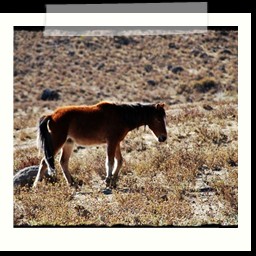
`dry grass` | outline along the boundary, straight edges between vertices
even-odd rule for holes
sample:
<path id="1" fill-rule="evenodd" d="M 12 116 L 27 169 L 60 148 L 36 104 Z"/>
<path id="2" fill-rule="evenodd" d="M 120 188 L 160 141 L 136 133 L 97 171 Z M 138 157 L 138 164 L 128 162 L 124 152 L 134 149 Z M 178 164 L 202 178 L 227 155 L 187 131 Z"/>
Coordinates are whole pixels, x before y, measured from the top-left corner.
<path id="1" fill-rule="evenodd" d="M 40 158 L 35 144 L 36 136 L 36 126 L 40 115 L 47 113 L 59 105 L 70 104 L 90 104 L 102 100 L 155 102 L 164 100 L 167 104 L 167 119 L 168 139 L 166 143 L 160 144 L 155 141 L 149 129 L 140 128 L 129 133 L 122 144 L 122 151 L 125 161 L 119 177 L 117 189 L 108 194 L 103 194 L 105 173 L 105 146 L 75 149 L 70 161 L 70 170 L 75 179 L 81 185 L 78 189 L 67 187 L 57 163 L 58 182 L 54 184 L 43 182 L 35 189 L 23 188 L 14 191 L 14 226 L 76 226 L 80 225 L 107 226 L 123 225 L 128 226 L 196 226 L 205 224 L 238 225 L 238 188 L 237 71 L 237 33 L 232 31 L 225 35 L 212 30 L 206 35 L 189 35 L 133 37 L 135 44 L 118 45 L 117 40 L 110 37 L 95 37 L 89 38 L 43 37 L 41 33 L 19 32 L 15 34 L 14 76 L 14 171 L 30 166 L 39 164 Z M 58 101 L 40 101 L 40 94 L 44 88 L 58 89 L 62 99 Z M 181 66 L 184 70 L 175 74 L 171 68 Z M 198 46 L 191 49 L 196 40 Z"/>
<path id="2" fill-rule="evenodd" d="M 61 174 L 59 174 L 59 181 L 56 185 L 42 183 L 36 190 L 26 189 L 17 191 L 15 195 L 15 204 L 22 205 L 24 213 L 21 219 L 19 214 L 15 214 L 15 225 L 22 225 L 97 225 L 111 226 L 115 225 L 140 226 L 146 226 L 150 225 L 157 226 L 169 225 L 182 226 L 209 224 L 237 225 L 237 167 L 238 163 L 237 146 L 237 130 L 228 130 L 218 125 L 218 117 L 220 113 L 206 111 L 203 119 L 194 117 L 193 121 L 187 117 L 187 112 L 195 112 L 194 108 L 198 108 L 200 114 L 200 105 L 192 105 L 183 110 L 176 118 L 181 126 L 177 128 L 175 123 L 168 127 L 169 138 L 168 143 L 161 145 L 152 140 L 147 144 L 145 138 L 152 138 L 148 131 L 141 129 L 131 132 L 123 143 L 123 153 L 125 160 L 124 166 L 120 174 L 118 188 L 109 195 L 103 194 L 105 171 L 105 148 L 101 146 L 75 150 L 70 161 L 70 168 L 74 177 L 81 185 L 79 189 L 68 188 Z M 211 198 L 210 204 L 213 208 L 221 204 L 223 208 L 216 210 L 216 217 L 207 216 L 207 221 L 194 220 L 196 214 L 192 204 L 199 203 L 205 195 Z M 32 148 L 28 154 L 23 150 L 15 151 L 15 169 L 20 169 L 26 166 L 38 164 L 39 160 L 36 149 Z M 225 123 L 236 122 L 233 114 Z M 205 183 L 202 187 L 196 185 L 198 180 Z M 168 118 L 168 123 L 172 122 Z"/>
<path id="3" fill-rule="evenodd" d="M 14 152 L 13 159 L 14 157 L 14 171 L 25 168 L 25 167 L 34 165 L 38 165 L 41 159 L 38 154 L 38 149 L 35 147 L 29 147 L 25 148 L 17 148 Z"/>

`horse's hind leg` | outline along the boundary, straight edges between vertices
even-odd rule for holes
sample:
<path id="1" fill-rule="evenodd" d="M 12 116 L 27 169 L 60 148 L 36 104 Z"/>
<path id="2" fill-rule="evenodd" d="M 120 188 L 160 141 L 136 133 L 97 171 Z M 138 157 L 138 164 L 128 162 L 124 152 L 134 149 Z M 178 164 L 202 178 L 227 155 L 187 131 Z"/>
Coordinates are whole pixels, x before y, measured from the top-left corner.
<path id="1" fill-rule="evenodd" d="M 105 180 L 107 188 L 108 187 L 111 185 L 113 171 L 114 169 L 114 160 L 115 154 L 117 143 L 110 142 L 107 146 L 107 151 L 106 168 L 106 173 L 107 175 Z"/>
<path id="2" fill-rule="evenodd" d="M 68 169 L 68 167 L 69 159 L 73 150 L 74 144 L 73 140 L 69 139 L 68 139 L 63 146 L 62 149 L 60 160 L 60 163 L 62 171 L 66 180 L 68 184 L 72 185 L 73 183 L 73 179 Z"/>
<path id="3" fill-rule="evenodd" d="M 116 168 L 113 175 L 112 184 L 113 187 L 116 187 L 116 183 L 118 176 L 120 170 L 122 166 L 123 160 L 120 148 L 120 143 L 119 143 L 116 148 L 115 154 L 115 158 L 117 163 Z"/>
<path id="4" fill-rule="evenodd" d="M 33 187 L 36 187 L 38 182 L 41 181 L 42 181 L 42 180 L 46 173 L 47 167 L 47 165 L 45 160 L 44 157 L 41 161 L 41 162 L 39 166 L 38 172 L 36 178 L 34 182 Z"/>

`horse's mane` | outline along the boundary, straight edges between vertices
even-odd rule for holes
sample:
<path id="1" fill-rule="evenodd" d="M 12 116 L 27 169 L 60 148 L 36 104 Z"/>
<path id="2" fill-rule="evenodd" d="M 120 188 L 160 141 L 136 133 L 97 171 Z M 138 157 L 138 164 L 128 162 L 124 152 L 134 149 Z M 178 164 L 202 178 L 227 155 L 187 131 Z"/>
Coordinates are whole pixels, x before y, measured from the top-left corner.
<path id="1" fill-rule="evenodd" d="M 156 108 L 156 104 L 148 103 L 113 103 L 104 101 L 97 104 L 97 106 L 99 106 L 104 109 L 116 109 L 121 119 L 129 128 L 133 129 L 143 125 L 147 125 L 154 115 L 160 111 L 163 116 L 165 115 L 165 112 L 163 108 L 159 110 Z"/>
<path id="2" fill-rule="evenodd" d="M 142 125 L 146 125 L 147 124 L 150 117 L 153 113 L 154 108 L 154 104 L 142 103 L 133 103 L 131 104 L 116 104 L 116 106 L 123 120 L 128 126 L 132 128 L 136 128 Z"/>

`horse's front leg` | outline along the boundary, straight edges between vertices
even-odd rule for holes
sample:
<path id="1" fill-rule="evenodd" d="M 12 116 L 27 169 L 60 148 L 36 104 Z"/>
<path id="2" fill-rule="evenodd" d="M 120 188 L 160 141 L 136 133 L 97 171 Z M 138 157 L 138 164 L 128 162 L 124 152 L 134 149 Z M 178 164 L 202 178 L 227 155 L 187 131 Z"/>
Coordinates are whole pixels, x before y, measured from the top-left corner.
<path id="1" fill-rule="evenodd" d="M 122 166 L 123 160 L 120 148 L 120 143 L 118 143 L 116 149 L 115 155 L 116 163 L 116 168 L 115 168 L 113 176 L 111 185 L 115 188 L 116 186 L 116 184 L 119 172 Z"/>
<path id="2" fill-rule="evenodd" d="M 107 149 L 106 166 L 106 177 L 105 182 L 107 187 L 109 187 L 111 185 L 112 179 L 112 174 L 115 167 L 115 161 L 114 161 L 116 149 L 117 143 L 109 142 L 107 145 Z"/>
<path id="3" fill-rule="evenodd" d="M 62 148 L 60 160 L 60 163 L 62 171 L 66 180 L 69 185 L 75 185 L 74 182 L 74 181 L 68 169 L 68 165 L 70 156 L 71 156 L 74 144 L 74 142 L 70 139 L 68 139 L 65 143 Z"/>

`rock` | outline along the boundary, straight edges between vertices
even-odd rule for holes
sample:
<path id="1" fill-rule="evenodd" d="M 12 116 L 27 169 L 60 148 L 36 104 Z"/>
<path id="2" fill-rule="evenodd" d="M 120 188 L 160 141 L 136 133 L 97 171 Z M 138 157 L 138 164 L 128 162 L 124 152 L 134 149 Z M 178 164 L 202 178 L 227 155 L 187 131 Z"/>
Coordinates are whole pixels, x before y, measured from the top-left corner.
<path id="1" fill-rule="evenodd" d="M 60 99 L 60 95 L 59 94 L 56 90 L 46 89 L 45 89 L 41 95 L 41 100 L 45 100 L 44 101 L 48 100 L 52 101 L 50 100 L 58 100 Z"/>
<path id="2" fill-rule="evenodd" d="M 149 80 L 147 81 L 148 85 L 155 86 L 157 84 L 156 81 L 152 80 Z"/>
<path id="3" fill-rule="evenodd" d="M 97 69 L 100 70 L 104 68 L 106 66 L 104 65 L 106 64 L 103 63 L 99 64 L 99 65 Z"/>
<path id="4" fill-rule="evenodd" d="M 129 45 L 130 43 L 130 41 L 128 37 L 122 36 L 116 36 L 118 37 L 114 37 L 114 41 L 119 44 L 122 45 Z"/>
<path id="5" fill-rule="evenodd" d="M 172 72 L 176 74 L 180 73 L 181 72 L 185 70 L 181 67 L 179 66 L 172 68 Z"/>
<path id="6" fill-rule="evenodd" d="M 95 46 L 94 43 L 88 42 L 84 42 L 84 45 L 88 48 L 93 48 Z"/>
<path id="7" fill-rule="evenodd" d="M 219 172 L 223 169 L 219 166 L 214 166 L 212 170 L 215 172 Z"/>
<path id="8" fill-rule="evenodd" d="M 218 33 L 223 36 L 228 36 L 229 35 L 229 31 L 223 30 L 222 30 Z"/>
<path id="9" fill-rule="evenodd" d="M 165 201 L 168 201 L 168 197 L 167 194 L 164 194 L 160 196 L 161 199 Z"/>
<path id="10" fill-rule="evenodd" d="M 28 185 L 29 187 L 33 185 L 34 180 L 38 172 L 38 170 L 39 166 L 37 165 L 35 166 L 30 166 L 18 171 L 14 176 L 13 181 L 14 187 L 23 186 L 24 186 Z M 45 176 L 49 177 L 48 175 Z"/>
<path id="11" fill-rule="evenodd" d="M 223 54 L 227 54 L 232 55 L 232 52 L 230 50 L 226 49 L 223 50 L 219 53 Z"/>
<path id="12" fill-rule="evenodd" d="M 58 45 L 62 44 L 66 45 L 70 44 L 70 40 L 71 39 L 67 38 L 63 37 L 65 38 L 59 37 L 56 39 L 56 44 Z"/>
<path id="13" fill-rule="evenodd" d="M 73 57 L 75 55 L 75 51 L 69 51 L 68 54 L 69 56 Z"/>
<path id="14" fill-rule="evenodd" d="M 17 172 L 14 176 L 13 181 L 14 187 L 21 186 L 26 186 L 24 185 L 32 186 L 33 183 L 36 176 L 37 175 L 39 166 L 29 166 L 31 167 L 27 167 Z"/>
<path id="15" fill-rule="evenodd" d="M 203 107 L 204 109 L 209 111 L 213 110 L 213 107 L 207 104 L 204 104 Z"/>
<path id="16" fill-rule="evenodd" d="M 169 71 L 172 70 L 173 67 L 170 63 L 167 67 L 167 68 Z"/>
<path id="17" fill-rule="evenodd" d="M 145 65 L 144 69 L 145 69 L 146 72 L 151 72 L 153 69 L 154 68 L 150 65 Z"/>
<path id="18" fill-rule="evenodd" d="M 210 170 L 208 169 L 210 168 L 206 165 L 204 164 L 198 167 L 199 172 L 200 171 Z"/>
<path id="19" fill-rule="evenodd" d="M 210 56 L 208 54 L 204 53 L 203 52 L 200 56 L 200 58 L 206 59 Z"/>
<path id="20" fill-rule="evenodd" d="M 169 48 L 172 49 L 179 49 L 179 47 L 175 45 L 177 44 L 173 43 L 169 43 Z"/>
<path id="21" fill-rule="evenodd" d="M 136 41 L 132 38 L 124 36 L 114 36 L 114 42 L 119 45 L 122 46 L 120 45 L 124 45 L 126 46 L 130 44 L 135 44 L 138 42 Z"/>
<path id="22" fill-rule="evenodd" d="M 218 69 L 223 72 L 226 73 L 225 65 L 221 65 Z"/>
<path id="23" fill-rule="evenodd" d="M 231 167 L 237 167 L 238 165 L 238 163 L 231 159 L 228 161 L 228 162 Z"/>
<path id="24" fill-rule="evenodd" d="M 195 49 L 194 48 L 191 52 L 191 56 L 192 55 L 195 57 L 197 57 L 200 53 L 202 51 Z"/>
<path id="25" fill-rule="evenodd" d="M 226 60 L 228 58 L 225 56 L 220 56 L 220 58 L 218 58 L 222 61 Z"/>
<path id="26" fill-rule="evenodd" d="M 200 187 L 199 192 L 204 192 L 202 193 L 209 192 L 215 192 L 216 190 L 216 189 L 209 187 L 203 187 L 205 188 L 201 188 Z"/>

